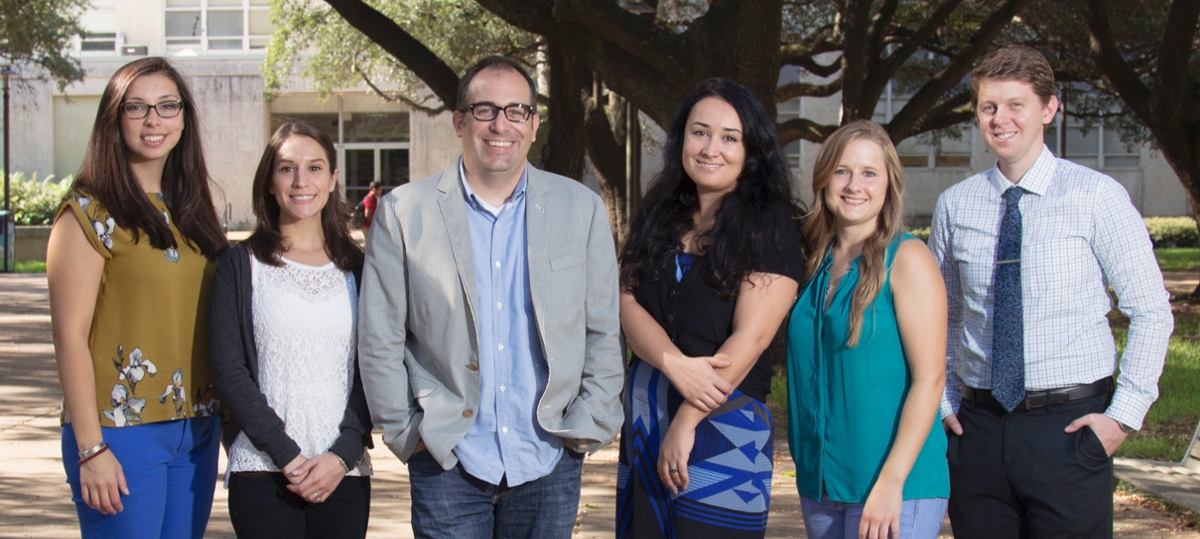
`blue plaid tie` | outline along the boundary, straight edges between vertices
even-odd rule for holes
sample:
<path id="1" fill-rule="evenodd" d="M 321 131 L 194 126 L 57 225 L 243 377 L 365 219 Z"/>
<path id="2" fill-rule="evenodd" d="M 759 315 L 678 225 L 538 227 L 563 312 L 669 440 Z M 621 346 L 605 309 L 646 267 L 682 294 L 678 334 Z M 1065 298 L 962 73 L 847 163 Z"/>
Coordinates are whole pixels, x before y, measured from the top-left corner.
<path id="1" fill-rule="evenodd" d="M 1025 398 L 1023 310 L 1020 260 L 1021 254 L 1022 220 L 1018 203 L 1025 190 L 1020 187 L 1011 187 L 1003 194 L 1006 205 L 1000 228 L 993 285 L 994 297 L 993 341 L 991 367 L 992 396 L 1010 412 Z"/>

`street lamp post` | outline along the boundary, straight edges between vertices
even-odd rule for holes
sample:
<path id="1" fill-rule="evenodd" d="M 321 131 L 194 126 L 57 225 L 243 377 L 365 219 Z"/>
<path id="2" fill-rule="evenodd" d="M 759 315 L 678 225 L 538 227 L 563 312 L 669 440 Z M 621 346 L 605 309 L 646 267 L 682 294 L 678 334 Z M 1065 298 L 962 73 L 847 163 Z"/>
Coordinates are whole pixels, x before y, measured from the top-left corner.
<path id="1" fill-rule="evenodd" d="M 9 232 L 12 230 L 14 216 L 12 214 L 10 206 L 10 131 L 9 105 L 10 97 L 10 76 L 16 73 L 10 62 L 5 59 L 4 63 L 0 67 L 0 75 L 3 79 L 3 154 L 4 198 L 3 211 L 4 219 L 0 219 L 0 236 L 4 237 L 3 264 L 0 268 L 0 272 L 10 272 L 15 261 L 10 259 L 14 252 L 12 244 L 15 236 Z"/>
<path id="2" fill-rule="evenodd" d="M 10 206 L 10 136 L 10 76 L 16 73 L 12 68 L 11 64 L 3 66 L 0 70 L 0 74 L 3 78 L 3 131 L 4 137 L 3 154 L 4 188 L 4 211 L 11 211 Z"/>

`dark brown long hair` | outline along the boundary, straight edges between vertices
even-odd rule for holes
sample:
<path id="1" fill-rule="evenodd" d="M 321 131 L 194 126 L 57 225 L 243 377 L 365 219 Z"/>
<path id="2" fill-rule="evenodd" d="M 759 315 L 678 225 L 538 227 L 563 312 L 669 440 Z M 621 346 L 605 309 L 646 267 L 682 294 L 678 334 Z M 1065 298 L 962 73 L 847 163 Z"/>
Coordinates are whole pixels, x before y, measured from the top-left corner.
<path id="1" fill-rule="evenodd" d="M 121 106 L 131 84 L 139 77 L 154 74 L 166 76 L 175 83 L 182 101 L 185 126 L 178 143 L 168 154 L 162 176 L 162 193 L 175 225 L 186 242 L 198 248 L 206 258 L 215 259 L 229 246 L 213 206 L 208 175 L 201 144 L 200 123 L 189 88 L 182 77 L 165 58 L 149 57 L 128 63 L 116 71 L 105 88 L 83 161 L 72 188 L 85 192 L 99 202 L 112 216 L 117 226 L 131 231 L 134 241 L 138 242 L 142 233 L 148 236 L 153 247 L 162 250 L 179 247 L 168 224 L 146 195 L 137 180 L 129 163 L 128 149 L 121 135 Z"/>
<path id="2" fill-rule="evenodd" d="M 336 153 L 332 139 L 321 129 L 310 123 L 302 121 L 294 121 L 283 124 L 275 131 L 264 151 L 254 177 L 252 197 L 257 224 L 253 234 L 244 242 L 250 250 L 262 263 L 277 266 L 282 266 L 281 253 L 289 248 L 279 228 L 280 206 L 271 191 L 275 166 L 279 150 L 283 143 L 292 136 L 303 136 L 314 140 L 324 149 L 331 174 L 337 170 Z M 324 235 L 326 252 L 338 268 L 344 271 L 352 271 L 363 267 L 363 249 L 350 236 L 348 210 L 339 184 L 334 186 L 321 213 L 321 222 Z"/>

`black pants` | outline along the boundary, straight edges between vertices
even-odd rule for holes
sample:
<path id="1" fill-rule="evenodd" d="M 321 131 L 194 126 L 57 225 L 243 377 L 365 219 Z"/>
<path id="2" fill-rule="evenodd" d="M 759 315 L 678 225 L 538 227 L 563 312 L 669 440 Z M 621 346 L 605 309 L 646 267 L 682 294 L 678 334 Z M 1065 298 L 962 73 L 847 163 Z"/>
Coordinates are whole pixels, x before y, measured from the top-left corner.
<path id="1" fill-rule="evenodd" d="M 370 508 L 370 477 L 344 477 L 335 490 L 322 503 L 309 503 L 286 488 L 288 482 L 281 472 L 252 472 L 248 473 L 233 473 L 230 478 L 229 497 L 229 510 L 232 524 L 238 538 L 269 539 L 365 538 Z"/>
<path id="2" fill-rule="evenodd" d="M 1070 434 L 1063 432 L 1066 426 L 1083 415 L 1103 412 L 1109 403 L 1109 395 L 1099 395 L 1037 410 L 1008 413 L 1003 408 L 987 406 L 963 399 L 958 417 L 963 429 L 963 436 L 950 435 L 947 452 L 951 484 L 949 512 L 954 535 L 957 539 L 999 538 L 1112 538 L 1112 514 L 1113 464 L 1096 435 L 1088 426 Z"/>

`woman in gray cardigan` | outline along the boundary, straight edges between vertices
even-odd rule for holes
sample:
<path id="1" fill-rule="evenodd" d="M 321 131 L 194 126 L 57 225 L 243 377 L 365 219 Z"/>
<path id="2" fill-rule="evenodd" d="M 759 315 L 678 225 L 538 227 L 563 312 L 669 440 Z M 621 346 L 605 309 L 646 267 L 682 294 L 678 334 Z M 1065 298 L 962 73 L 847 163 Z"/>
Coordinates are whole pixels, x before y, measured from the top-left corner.
<path id="1" fill-rule="evenodd" d="M 212 285 L 210 311 L 210 346 L 213 380 L 232 416 L 229 453 L 229 511 L 239 538 L 365 537 L 369 514 L 371 464 L 367 451 L 371 422 L 356 365 L 355 337 L 358 283 L 364 253 L 348 234 L 345 205 L 337 184 L 336 153 L 328 135 L 310 123 L 294 122 L 280 126 L 267 146 L 253 181 L 253 204 L 258 223 L 252 236 L 220 257 Z"/>

